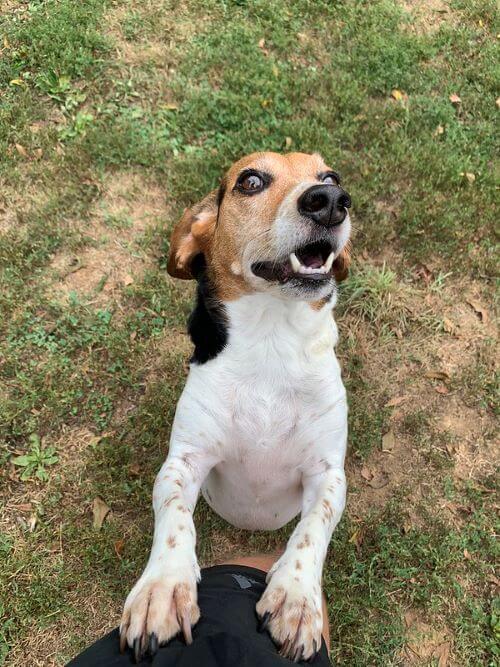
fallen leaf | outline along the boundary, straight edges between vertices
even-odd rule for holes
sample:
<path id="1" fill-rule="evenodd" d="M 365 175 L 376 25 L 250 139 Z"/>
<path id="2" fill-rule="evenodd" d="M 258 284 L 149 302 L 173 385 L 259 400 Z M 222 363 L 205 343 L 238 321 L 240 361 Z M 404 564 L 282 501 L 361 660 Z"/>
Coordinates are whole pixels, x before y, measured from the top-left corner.
<path id="1" fill-rule="evenodd" d="M 393 89 L 391 92 L 391 97 L 396 100 L 399 101 L 404 99 L 407 97 L 403 92 L 398 89 Z"/>
<path id="2" fill-rule="evenodd" d="M 382 440 L 382 452 L 392 452 L 394 449 L 396 443 L 395 438 L 394 432 L 391 430 L 383 435 Z"/>
<path id="3" fill-rule="evenodd" d="M 406 395 L 402 395 L 402 396 L 392 398 L 383 406 L 386 407 L 396 407 L 402 404 L 408 400 L 410 396 Z"/>
<path id="4" fill-rule="evenodd" d="M 454 93 L 449 96 L 449 98 L 450 102 L 455 105 L 457 105 L 461 103 L 461 98 L 456 94 Z"/>
<path id="5" fill-rule="evenodd" d="M 367 482 L 369 486 L 375 489 L 380 489 L 387 485 L 389 481 L 388 475 L 384 471 L 379 473 L 375 473 L 370 481 Z"/>
<path id="6" fill-rule="evenodd" d="M 432 272 L 426 265 L 422 263 L 415 268 L 414 275 L 418 278 L 422 279 L 426 284 L 429 284 L 433 276 Z"/>
<path id="7" fill-rule="evenodd" d="M 444 128 L 442 125 L 438 125 L 435 130 L 434 133 L 435 136 L 438 136 L 444 134 Z"/>
<path id="8" fill-rule="evenodd" d="M 476 178 L 475 174 L 471 172 L 461 172 L 461 176 L 465 177 L 465 178 L 470 185 L 471 185 L 475 182 Z"/>
<path id="9" fill-rule="evenodd" d="M 482 322 L 485 323 L 487 322 L 489 318 L 487 310 L 477 301 L 472 299 L 468 299 L 467 302 L 473 309 L 479 317 Z"/>
<path id="10" fill-rule="evenodd" d="M 263 37 L 260 41 L 259 39 L 258 45 L 262 52 L 266 57 L 269 55 L 269 51 L 266 47 L 265 49 L 265 40 Z"/>
<path id="11" fill-rule="evenodd" d="M 130 465 L 129 466 L 129 473 L 133 476 L 140 476 L 141 472 L 139 464 L 135 463 Z"/>
<path id="12" fill-rule="evenodd" d="M 449 376 L 446 372 L 442 371 L 438 371 L 430 370 L 431 371 L 427 371 L 424 375 L 425 378 L 431 379 L 444 380 L 448 380 Z"/>
<path id="13" fill-rule="evenodd" d="M 360 471 L 360 474 L 362 478 L 368 481 L 372 479 L 373 477 L 373 473 L 367 466 L 363 466 Z"/>
<path id="14" fill-rule="evenodd" d="M 467 549 L 464 549 L 463 554 L 465 559 L 468 560 L 472 560 L 472 557 L 470 553 Z"/>
<path id="15" fill-rule="evenodd" d="M 443 317 L 443 330 L 447 333 L 454 333 L 456 329 L 455 325 L 449 318 Z"/>
<path id="16" fill-rule="evenodd" d="M 407 534 L 413 527 L 413 525 L 411 520 L 408 516 L 407 518 L 405 518 L 403 522 L 403 526 L 402 526 L 404 534 Z"/>
<path id="17" fill-rule="evenodd" d="M 28 528 L 30 533 L 33 533 L 36 527 L 37 523 L 37 516 L 34 514 L 32 514 L 29 519 L 28 522 Z"/>
<path id="18" fill-rule="evenodd" d="M 23 157 L 28 158 L 29 156 L 28 152 L 25 147 L 18 143 L 16 143 L 15 146 L 16 149 L 20 156 L 21 155 Z"/>
<path id="19" fill-rule="evenodd" d="M 122 558 L 122 554 L 125 543 L 123 539 L 118 539 L 114 544 L 114 549 L 117 556 L 121 561 Z"/>
<path id="20" fill-rule="evenodd" d="M 19 86 L 23 86 L 24 84 L 24 82 L 20 79 L 14 79 L 9 82 L 11 86 L 12 85 Z"/>
<path id="21" fill-rule="evenodd" d="M 440 394 L 445 395 L 449 393 L 449 389 L 444 385 L 438 385 L 434 387 L 435 391 Z"/>
<path id="22" fill-rule="evenodd" d="M 292 138 L 288 136 L 285 139 L 285 149 L 289 150 L 292 144 Z"/>
<path id="23" fill-rule="evenodd" d="M 438 667 L 447 667 L 448 663 L 451 646 L 451 642 L 445 642 L 437 647 L 434 652 L 433 658 L 438 658 Z"/>
<path id="24" fill-rule="evenodd" d="M 500 579 L 498 579 L 495 575 L 491 574 L 487 576 L 487 580 L 495 586 L 498 587 L 500 587 Z"/>
<path id="25" fill-rule="evenodd" d="M 132 284 L 134 282 L 132 276 L 131 276 L 128 274 L 124 276 L 123 282 L 124 286 L 128 286 Z"/>
<path id="26" fill-rule="evenodd" d="M 38 148 L 33 151 L 34 155 L 37 159 L 41 159 L 43 155 L 43 150 L 40 148 Z"/>
<path id="27" fill-rule="evenodd" d="M 361 524 L 354 532 L 351 536 L 349 540 L 350 543 L 355 545 L 358 551 L 363 542 L 364 537 L 366 532 L 366 526 Z"/>
<path id="28" fill-rule="evenodd" d="M 96 497 L 93 502 L 93 508 L 92 506 L 93 516 L 93 527 L 98 530 L 102 527 L 103 523 L 111 509 L 101 498 Z"/>
<path id="29" fill-rule="evenodd" d="M 407 610 L 404 614 L 404 622 L 406 627 L 408 628 L 410 627 L 414 624 L 417 617 L 415 611 L 411 610 Z"/>
<path id="30" fill-rule="evenodd" d="M 32 509 L 32 505 L 29 503 L 24 503 L 26 504 L 21 504 L 17 505 L 16 509 L 19 511 L 25 512 L 33 510 Z"/>

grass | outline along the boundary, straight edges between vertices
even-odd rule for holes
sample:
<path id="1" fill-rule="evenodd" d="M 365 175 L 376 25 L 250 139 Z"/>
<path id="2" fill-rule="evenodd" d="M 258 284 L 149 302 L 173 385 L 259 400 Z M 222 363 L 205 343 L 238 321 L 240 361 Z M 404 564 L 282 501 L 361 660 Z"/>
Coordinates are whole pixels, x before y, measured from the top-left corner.
<path id="1" fill-rule="evenodd" d="M 332 660 L 344 665 L 443 665 L 461 665 L 496 664 L 499 658 L 494 496 L 495 416 L 498 410 L 498 382 L 493 359 L 496 340 L 493 293 L 496 268 L 494 126 L 497 116 L 498 11 L 490 1 L 400 3 L 395 0 L 290 3 L 249 1 L 172 2 L 167 0 L 90 2 L 9 0 L 0 20 L 2 106 L 0 118 L 0 664 L 60 665 L 118 621 L 122 601 L 144 564 L 151 536 L 150 494 L 154 476 L 165 455 L 175 404 L 184 384 L 190 347 L 184 333 L 193 288 L 166 277 L 169 229 L 181 211 L 215 186 L 223 170 L 236 158 L 255 149 L 320 151 L 341 174 L 355 204 L 355 260 L 351 277 L 342 289 L 337 315 L 341 337 L 339 352 L 350 399 L 349 497 L 346 515 L 333 539 L 324 578 L 333 637 Z M 201 502 L 196 514 L 201 559 L 206 564 L 237 552 L 276 549 L 290 532 L 250 534 L 230 528 Z M 93 528 L 91 506 L 99 496 L 113 509 L 100 531 Z M 394 451 L 382 452 L 382 435 L 394 433 Z"/>

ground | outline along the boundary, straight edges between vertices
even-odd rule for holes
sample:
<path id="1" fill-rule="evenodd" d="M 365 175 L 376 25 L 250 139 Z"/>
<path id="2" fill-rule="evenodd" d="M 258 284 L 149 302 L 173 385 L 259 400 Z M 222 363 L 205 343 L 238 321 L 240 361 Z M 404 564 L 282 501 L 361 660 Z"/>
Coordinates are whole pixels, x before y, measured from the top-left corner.
<path id="1" fill-rule="evenodd" d="M 495 536 L 495 423 L 498 389 L 495 305 L 495 122 L 499 113 L 497 4 L 489 0 L 353 1 L 208 0 L 203 3 L 160 0 L 6 1 L 0 19 L 0 493 L 0 664 L 59 665 L 118 622 L 123 599 L 144 565 L 151 539 L 151 487 L 166 450 L 173 412 L 186 375 L 190 346 L 184 330 L 194 286 L 169 279 L 165 269 L 169 232 L 185 206 L 206 195 L 232 160 L 255 149 L 319 151 L 342 176 L 353 201 L 355 259 L 336 311 L 341 339 L 338 350 L 350 401 L 347 511 L 331 542 L 324 578 L 332 635 L 332 660 L 338 665 L 498 665 L 499 608 Z M 277 549 L 291 530 L 260 534 L 233 530 L 201 503 L 196 511 L 200 559 L 203 565 L 236 553 Z"/>

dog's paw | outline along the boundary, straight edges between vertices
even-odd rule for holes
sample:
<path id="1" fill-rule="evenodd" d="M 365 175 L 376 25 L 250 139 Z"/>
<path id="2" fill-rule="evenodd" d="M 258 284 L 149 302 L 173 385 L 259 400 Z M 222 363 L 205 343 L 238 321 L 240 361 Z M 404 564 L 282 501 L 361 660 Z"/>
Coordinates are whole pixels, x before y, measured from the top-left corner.
<path id="1" fill-rule="evenodd" d="M 308 660 L 316 654 L 321 646 L 322 616 L 321 590 L 319 584 L 300 577 L 284 568 L 280 568 L 274 572 L 262 597 L 256 606 L 256 610 L 260 620 L 260 631 L 267 629 L 280 651 L 280 655 L 293 661 Z"/>
<path id="2" fill-rule="evenodd" d="M 132 648 L 137 663 L 145 653 L 153 655 L 157 652 L 159 646 L 167 642 L 181 631 L 187 644 L 192 642 L 191 628 L 199 621 L 200 613 L 197 601 L 196 576 L 194 571 L 157 572 L 149 574 L 146 570 L 130 592 L 125 603 L 120 628 L 120 651 L 124 651 L 127 645 Z"/>

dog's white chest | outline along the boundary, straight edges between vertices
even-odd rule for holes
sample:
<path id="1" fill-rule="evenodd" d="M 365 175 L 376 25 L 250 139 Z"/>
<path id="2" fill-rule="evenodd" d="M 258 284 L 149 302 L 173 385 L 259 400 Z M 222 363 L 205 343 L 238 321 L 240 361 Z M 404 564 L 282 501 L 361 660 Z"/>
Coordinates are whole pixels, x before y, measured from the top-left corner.
<path id="1" fill-rule="evenodd" d="M 262 304 L 241 304 L 241 299 L 233 308 L 229 307 L 230 334 L 227 348 L 214 360 L 192 369 L 178 409 L 177 426 L 186 429 L 196 409 L 198 436 L 207 438 L 217 450 L 218 463 L 209 474 L 202 489 L 206 501 L 222 516 L 238 527 L 270 529 L 284 525 L 300 511 L 302 493 L 301 478 L 305 470 L 309 473 L 320 468 L 324 449 L 335 445 L 336 423 L 341 424 L 345 421 L 346 408 L 339 367 L 333 352 L 337 330 L 329 313 L 317 318 L 315 330 L 310 331 L 310 312 L 302 319 L 309 324 L 306 331 L 301 326 L 301 313 L 299 307 L 292 322 L 275 307 L 262 318 Z"/>

